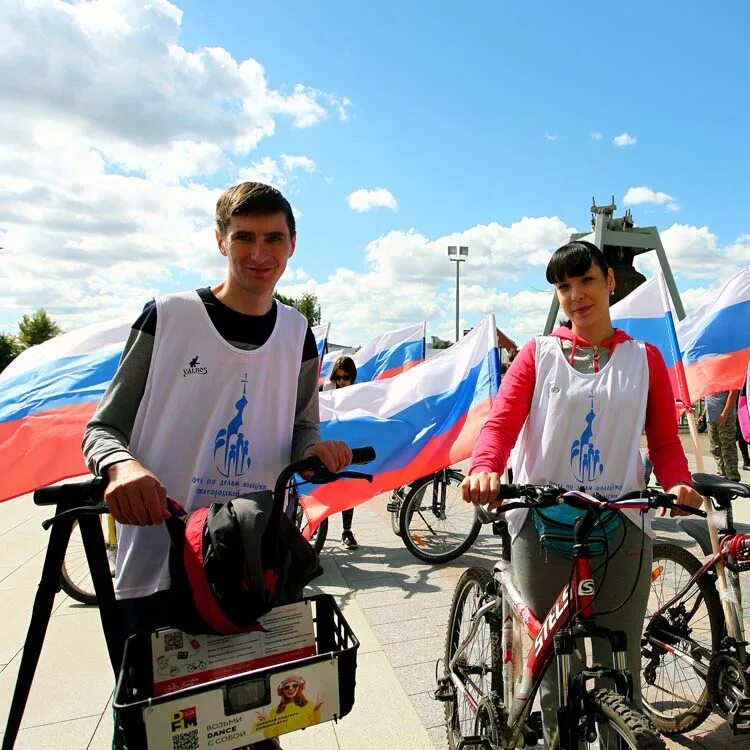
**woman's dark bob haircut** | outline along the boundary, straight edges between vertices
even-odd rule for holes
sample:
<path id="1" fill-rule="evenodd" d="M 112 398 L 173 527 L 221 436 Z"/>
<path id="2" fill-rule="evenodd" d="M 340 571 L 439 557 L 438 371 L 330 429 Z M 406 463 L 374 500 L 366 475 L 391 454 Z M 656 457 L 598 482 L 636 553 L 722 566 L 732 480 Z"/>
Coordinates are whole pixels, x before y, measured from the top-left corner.
<path id="1" fill-rule="evenodd" d="M 603 253 L 592 242 L 578 240 L 565 244 L 555 251 L 548 264 L 546 271 L 546 279 L 551 284 L 561 283 L 567 277 L 579 277 L 584 275 L 594 263 L 599 266 L 606 278 L 609 267 Z"/>

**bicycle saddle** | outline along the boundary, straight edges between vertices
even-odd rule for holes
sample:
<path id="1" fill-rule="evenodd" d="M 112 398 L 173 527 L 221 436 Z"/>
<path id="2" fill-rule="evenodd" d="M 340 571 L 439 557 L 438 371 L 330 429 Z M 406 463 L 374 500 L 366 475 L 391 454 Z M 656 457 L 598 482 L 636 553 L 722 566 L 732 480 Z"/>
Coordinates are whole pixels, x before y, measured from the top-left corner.
<path id="1" fill-rule="evenodd" d="M 736 497 L 750 497 L 750 485 L 744 483 L 731 481 L 716 475 L 704 473 L 694 473 L 692 477 L 695 490 L 702 495 L 712 497 L 720 504 L 726 504 Z"/>

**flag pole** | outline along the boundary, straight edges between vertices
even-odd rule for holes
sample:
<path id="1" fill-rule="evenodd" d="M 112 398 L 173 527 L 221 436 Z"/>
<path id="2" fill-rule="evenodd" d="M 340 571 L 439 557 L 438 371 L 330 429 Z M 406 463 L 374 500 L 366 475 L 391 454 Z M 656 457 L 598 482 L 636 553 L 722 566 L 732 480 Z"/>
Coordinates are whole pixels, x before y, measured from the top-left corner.
<path id="1" fill-rule="evenodd" d="M 666 311 L 667 329 L 674 358 L 679 394 L 685 413 L 693 446 L 696 468 L 698 473 L 705 473 L 705 467 L 699 443 L 698 432 L 688 386 L 681 352 L 665 286 L 664 277 L 660 274 L 660 288 Z M 730 601 L 731 597 L 726 578 L 724 562 L 720 552 L 720 542 L 717 528 L 713 520 L 714 510 L 708 497 L 703 496 L 703 509 L 707 515 L 706 520 L 712 552 L 716 559 L 715 567 L 720 598 L 729 636 L 733 638 L 737 637 L 735 624 L 736 620 Z"/>

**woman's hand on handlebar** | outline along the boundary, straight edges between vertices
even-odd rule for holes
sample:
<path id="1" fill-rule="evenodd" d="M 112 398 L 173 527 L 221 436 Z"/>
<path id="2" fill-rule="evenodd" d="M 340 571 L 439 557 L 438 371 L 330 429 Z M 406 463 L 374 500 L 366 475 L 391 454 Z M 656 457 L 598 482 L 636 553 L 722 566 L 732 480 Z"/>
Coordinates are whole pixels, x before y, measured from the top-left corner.
<path id="1" fill-rule="evenodd" d="M 703 498 L 696 490 L 687 485 L 679 484 L 669 489 L 668 494 L 675 495 L 674 503 L 680 505 L 684 505 L 700 509 L 703 504 Z M 670 510 L 671 517 L 691 515 L 687 512 L 675 507 Z M 660 508 L 658 516 L 666 516 L 667 512 L 667 508 Z"/>
<path id="2" fill-rule="evenodd" d="M 111 465 L 107 470 L 109 481 L 103 497 L 112 516 L 120 523 L 140 526 L 159 525 L 170 515 L 167 505 L 167 493 L 165 488 L 156 476 L 135 460 L 127 460 Z"/>
<path id="3" fill-rule="evenodd" d="M 495 472 L 477 472 L 464 478 L 461 485 L 463 501 L 477 505 L 485 505 L 490 504 L 490 508 L 495 507 L 500 503 L 496 502 L 500 487 L 501 481 L 501 475 Z"/>
<path id="4" fill-rule="evenodd" d="M 304 455 L 305 458 L 316 456 L 331 473 L 337 473 L 341 471 L 352 463 L 352 451 L 348 444 L 342 441 L 329 440 L 319 442 L 308 448 Z"/>

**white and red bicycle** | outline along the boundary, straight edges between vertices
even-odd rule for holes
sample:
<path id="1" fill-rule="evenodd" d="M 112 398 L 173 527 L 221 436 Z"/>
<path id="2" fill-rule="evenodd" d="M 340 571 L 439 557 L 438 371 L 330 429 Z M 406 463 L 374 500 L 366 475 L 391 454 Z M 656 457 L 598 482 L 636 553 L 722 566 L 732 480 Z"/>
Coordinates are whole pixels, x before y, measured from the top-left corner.
<path id="1" fill-rule="evenodd" d="M 579 492 L 566 492 L 558 487 L 503 485 L 498 499 L 511 501 L 492 513 L 480 510 L 483 522 L 496 522 L 502 512 L 516 508 L 539 509 L 563 502 L 581 511 L 574 527 L 574 556 L 569 584 L 564 587 L 550 611 L 540 618 L 524 601 L 512 578 L 510 537 L 506 525 L 502 525 L 502 559 L 495 565 L 494 574 L 482 568 L 468 568 L 457 583 L 449 618 L 443 673 L 434 697 L 445 702 L 445 720 L 450 750 L 505 750 L 537 743 L 541 730 L 539 715 L 532 716 L 532 705 L 546 669 L 556 667 L 560 689 L 557 730 L 551 747 L 569 750 L 582 748 L 655 750 L 665 746 L 649 719 L 632 705 L 634 676 L 626 669 L 626 634 L 597 625 L 595 611 L 596 587 L 592 567 L 593 531 L 625 509 L 645 511 L 659 507 L 673 508 L 673 497 L 654 490 L 632 493 L 612 501 Z M 607 638 L 612 650 L 612 667 L 592 663 L 579 670 L 572 663 L 577 639 Z M 525 666 L 522 661 L 522 633 L 529 637 L 531 644 Z M 604 689 L 591 683 L 607 678 L 615 689 Z M 702 511 L 684 508 L 702 516 Z"/>

